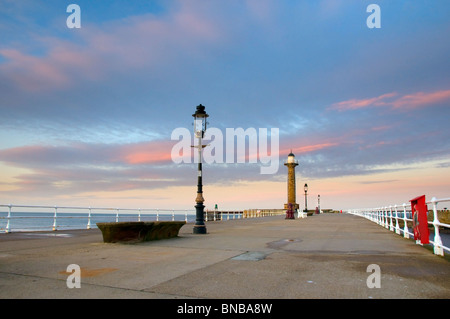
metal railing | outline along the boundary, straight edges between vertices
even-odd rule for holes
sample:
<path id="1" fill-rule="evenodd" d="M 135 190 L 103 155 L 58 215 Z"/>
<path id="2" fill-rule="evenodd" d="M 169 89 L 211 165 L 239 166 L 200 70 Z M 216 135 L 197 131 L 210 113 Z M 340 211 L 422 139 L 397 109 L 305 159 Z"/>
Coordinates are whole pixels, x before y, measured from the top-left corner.
<path id="1" fill-rule="evenodd" d="M 25 205 L 4 204 L 0 204 L 0 233 L 9 233 L 15 231 L 37 231 L 65 229 L 86 229 L 97 228 L 96 222 L 144 221 L 184 220 L 186 223 L 195 221 L 195 210 L 165 209 L 118 208 L 106 207 L 53 206 Z M 216 211 L 211 211 L 205 210 L 205 221 L 213 221 L 270 216 L 279 214 L 278 210 Z"/>
<path id="2" fill-rule="evenodd" d="M 94 207 L 62 206 L 52 206 L 0 204 L 0 232 L 10 233 L 14 229 L 18 231 L 48 230 L 69 229 L 87 229 L 96 228 L 96 222 L 100 222 L 113 221 L 118 222 L 125 219 L 138 221 L 151 220 L 159 221 L 162 220 L 183 220 L 188 221 L 188 217 L 192 216 L 196 213 L 186 210 L 152 209 L 130 208 Z"/>
<path id="3" fill-rule="evenodd" d="M 249 218 L 262 217 L 280 215 L 285 215 L 287 210 L 283 209 L 248 209 L 243 212 L 244 219 L 245 218 Z"/>
<path id="4" fill-rule="evenodd" d="M 205 213 L 205 221 L 228 220 L 240 219 L 245 218 L 255 218 L 272 216 L 279 215 L 284 215 L 287 210 L 281 209 L 249 209 L 242 211 L 218 211 L 220 210 L 208 211 L 208 209 Z"/>
<path id="5" fill-rule="evenodd" d="M 393 205 L 367 209 L 358 209 L 348 210 L 347 213 L 359 216 L 364 217 L 400 235 L 402 235 L 406 238 L 414 238 L 414 234 L 409 230 L 408 221 L 411 226 L 413 222 L 411 209 L 411 205 L 405 203 L 401 205 Z M 434 247 L 434 254 L 444 256 L 444 250 L 450 253 L 450 247 L 444 246 L 440 234 L 439 227 L 450 228 L 450 224 L 443 223 L 439 221 L 437 205 L 440 203 L 445 202 L 450 202 L 450 198 L 445 198 L 437 199 L 434 197 L 425 204 L 432 204 L 433 219 L 432 221 L 428 220 L 428 224 L 434 228 L 434 239 L 429 241 Z M 399 225 L 403 223 L 403 227 Z M 415 241 L 419 244 L 421 242 Z"/>

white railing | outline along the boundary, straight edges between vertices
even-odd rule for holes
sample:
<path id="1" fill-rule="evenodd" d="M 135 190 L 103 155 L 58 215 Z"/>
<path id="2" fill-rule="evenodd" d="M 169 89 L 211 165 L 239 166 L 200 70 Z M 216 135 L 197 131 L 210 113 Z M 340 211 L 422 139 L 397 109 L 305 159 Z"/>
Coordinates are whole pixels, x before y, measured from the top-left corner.
<path id="1" fill-rule="evenodd" d="M 195 222 L 195 210 L 165 209 L 118 208 L 104 207 L 51 206 L 24 205 L 0 204 L 0 233 L 9 233 L 13 231 L 30 231 L 51 230 L 55 231 L 59 229 L 87 229 L 96 228 L 96 222 L 114 222 L 135 220 L 142 221 L 184 220 L 186 222 Z M 206 221 L 226 220 L 270 216 L 278 214 L 278 210 L 248 210 L 252 213 L 245 213 L 248 211 L 210 211 L 206 210 L 204 216 Z"/>
<path id="2" fill-rule="evenodd" d="M 413 238 L 414 234 L 409 231 L 408 222 L 413 223 L 412 217 L 411 206 L 405 203 L 401 205 L 393 205 L 367 209 L 358 209 L 348 210 L 347 213 L 364 217 L 400 235 L 402 234 L 406 238 Z M 434 239 L 429 241 L 434 247 L 434 253 L 443 256 L 444 254 L 444 250 L 450 252 L 450 247 L 444 246 L 440 235 L 439 228 L 440 227 L 450 228 L 450 224 L 446 224 L 439 221 L 437 207 L 439 203 L 446 202 L 450 202 L 450 198 L 437 199 L 433 196 L 432 200 L 426 203 L 432 205 L 433 216 L 433 220 L 427 222 L 434 227 Z M 399 227 L 399 221 L 403 221 L 403 227 Z"/>
<path id="3" fill-rule="evenodd" d="M 51 206 L 0 204 L 0 232 L 8 233 L 15 229 L 21 231 L 46 230 L 71 229 L 87 229 L 96 228 L 95 221 L 99 221 L 103 222 L 107 221 L 134 220 L 138 221 L 147 220 L 183 220 L 188 222 L 188 217 L 195 216 L 194 212 L 188 210 L 152 209 L 130 208 L 94 207 L 60 206 Z"/>
<path id="4" fill-rule="evenodd" d="M 210 211 L 212 210 L 206 210 L 204 215 L 206 223 L 208 221 L 223 221 L 233 219 L 238 219 L 245 218 L 242 211 L 222 211 L 216 210 Z"/>

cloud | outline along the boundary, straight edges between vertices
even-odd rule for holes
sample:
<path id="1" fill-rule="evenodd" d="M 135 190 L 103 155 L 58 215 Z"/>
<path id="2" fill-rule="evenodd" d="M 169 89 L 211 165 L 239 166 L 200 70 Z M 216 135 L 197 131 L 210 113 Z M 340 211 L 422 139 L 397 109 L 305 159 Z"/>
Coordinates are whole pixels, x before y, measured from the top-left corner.
<path id="1" fill-rule="evenodd" d="M 51 59 L 45 59 L 25 54 L 14 49 L 1 49 L 0 54 L 9 61 L 0 66 L 0 71 L 7 75 L 9 79 L 17 84 L 21 88 L 26 91 L 32 91 L 36 92 L 44 89 L 50 85 L 55 88 L 67 85 L 69 81 L 69 79 L 62 68 L 60 68 L 58 64 L 51 63 Z"/>
<path id="2" fill-rule="evenodd" d="M 439 90 L 441 91 L 429 92 L 418 92 L 401 96 L 397 93 L 394 92 L 381 95 L 377 97 L 364 99 L 352 99 L 332 104 L 327 110 L 346 111 L 378 106 L 384 106 L 391 107 L 395 109 L 399 109 L 408 110 L 416 108 L 431 106 L 444 102 L 450 102 L 450 90 Z"/>
<path id="3" fill-rule="evenodd" d="M 303 154 L 312 152 L 316 151 L 321 150 L 339 145 L 339 143 L 328 142 L 324 143 L 311 145 L 309 145 L 293 148 L 292 151 L 295 154 Z"/>
<path id="4" fill-rule="evenodd" d="M 184 184 L 184 176 L 183 172 L 187 167 L 176 168 L 170 159 L 170 151 L 166 153 L 166 149 L 170 148 L 172 141 L 154 141 L 126 145 L 77 143 L 61 146 L 42 146 L 36 145 L 0 150 L 0 160 L 7 165 L 27 169 L 16 176 L 10 181 L 8 186 L 13 189 L 10 193 L 24 192 L 30 195 L 49 193 L 63 195 L 77 194 L 81 193 L 110 191 L 117 192 L 126 190 L 151 189 L 176 185 Z"/>
<path id="5" fill-rule="evenodd" d="M 450 102 L 450 90 L 440 90 L 442 91 L 428 92 L 430 93 L 424 92 L 419 92 L 403 96 L 395 100 L 391 103 L 394 108 L 410 109 L 429 106 L 444 102 Z"/>
<path id="6" fill-rule="evenodd" d="M 73 165 L 78 166 L 86 165 L 90 166 L 133 165 L 171 163 L 170 151 L 175 141 L 154 141 L 129 144 L 107 144 L 85 143 L 70 143 L 69 145 L 51 146 L 33 145 L 0 150 L 0 160 L 11 165 L 35 168 L 64 167 Z"/>
<path id="7" fill-rule="evenodd" d="M 350 110 L 354 110 L 368 107 L 373 106 L 386 105 L 385 99 L 396 96 L 398 94 L 393 92 L 394 93 L 388 93 L 377 97 L 365 99 L 353 99 L 340 102 L 332 104 L 333 105 L 327 109 L 331 110 L 344 111 Z"/>
<path id="8" fill-rule="evenodd" d="M 174 142 L 160 141 L 154 141 L 152 142 L 144 143 L 140 143 L 132 145 L 128 145 L 121 147 L 121 150 L 119 151 L 121 160 L 128 164 L 132 165 L 137 164 L 153 164 L 164 163 L 166 164 L 171 162 L 171 150 Z"/>
<path id="9" fill-rule="evenodd" d="M 87 81 L 108 79 L 113 74 L 135 71 L 158 69 L 167 63 L 179 62 L 189 56 L 200 56 L 204 54 L 200 48 L 211 44 L 219 39 L 221 31 L 217 27 L 213 20 L 200 15 L 189 5 L 179 5 L 170 15 L 156 16 L 152 14 L 148 14 L 110 21 L 102 25 L 96 25 L 92 23 L 83 23 L 83 27 L 76 31 L 75 41 L 70 42 L 63 38 L 47 36 L 32 35 L 30 42 L 45 46 L 44 53 L 39 55 L 3 46 L 0 53 L 4 60 L 0 65 L 0 71 L 6 79 L 11 80 L 23 90 L 34 92 L 42 92 L 75 86 L 82 81 Z"/>
<path id="10" fill-rule="evenodd" d="M 368 181 L 361 181 L 358 183 L 363 184 L 381 184 L 379 183 L 385 184 L 394 182 L 398 182 L 399 181 L 395 179 L 391 179 L 389 180 L 384 180 Z"/>

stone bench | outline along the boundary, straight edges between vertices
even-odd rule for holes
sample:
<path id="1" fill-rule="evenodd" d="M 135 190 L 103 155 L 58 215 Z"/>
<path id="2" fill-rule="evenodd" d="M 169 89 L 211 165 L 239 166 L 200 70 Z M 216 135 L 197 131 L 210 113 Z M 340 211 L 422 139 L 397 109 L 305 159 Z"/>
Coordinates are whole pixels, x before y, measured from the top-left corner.
<path id="1" fill-rule="evenodd" d="M 139 242 L 172 238 L 177 237 L 181 227 L 186 224 L 184 221 L 166 221 L 160 222 L 154 221 L 156 222 L 119 222 L 97 223 L 97 227 L 101 230 L 103 236 L 103 240 L 105 243 L 126 242 Z"/>

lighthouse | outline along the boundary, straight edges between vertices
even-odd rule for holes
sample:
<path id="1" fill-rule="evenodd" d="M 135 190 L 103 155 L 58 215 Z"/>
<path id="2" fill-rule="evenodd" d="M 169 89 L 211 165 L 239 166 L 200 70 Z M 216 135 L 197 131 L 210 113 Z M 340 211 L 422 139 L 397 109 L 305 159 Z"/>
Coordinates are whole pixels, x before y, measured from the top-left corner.
<path id="1" fill-rule="evenodd" d="M 295 171 L 295 167 L 298 166 L 298 162 L 295 158 L 295 156 L 292 152 L 292 149 L 290 154 L 289 154 L 287 159 L 284 165 L 288 167 L 287 190 L 288 188 L 288 200 L 284 208 L 288 210 L 290 209 L 295 212 L 295 211 L 299 209 L 299 204 L 296 203 L 296 186 Z M 292 218 L 294 218 L 293 216 L 292 214 Z"/>

